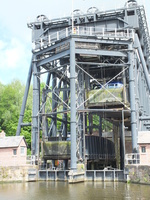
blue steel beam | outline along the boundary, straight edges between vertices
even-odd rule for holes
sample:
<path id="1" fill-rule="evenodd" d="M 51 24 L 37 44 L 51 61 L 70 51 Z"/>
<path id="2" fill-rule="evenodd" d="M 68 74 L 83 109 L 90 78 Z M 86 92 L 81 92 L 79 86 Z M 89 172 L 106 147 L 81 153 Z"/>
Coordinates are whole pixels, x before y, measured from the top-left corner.
<path id="1" fill-rule="evenodd" d="M 145 77 L 149 90 L 150 93 L 150 77 L 146 64 L 143 53 L 141 47 L 137 34 L 135 34 L 135 44 L 137 45 L 137 49 L 139 53 L 140 58 L 142 63 L 143 70 L 145 75 Z"/>
<path id="2" fill-rule="evenodd" d="M 19 136 L 21 132 L 21 125 L 23 121 L 24 114 L 27 100 L 29 91 L 30 85 L 32 74 L 32 63 L 33 57 L 32 57 L 29 70 L 27 79 L 26 84 L 24 95 L 22 103 L 21 111 L 20 114 L 18 124 L 16 135 L 17 136 Z"/>

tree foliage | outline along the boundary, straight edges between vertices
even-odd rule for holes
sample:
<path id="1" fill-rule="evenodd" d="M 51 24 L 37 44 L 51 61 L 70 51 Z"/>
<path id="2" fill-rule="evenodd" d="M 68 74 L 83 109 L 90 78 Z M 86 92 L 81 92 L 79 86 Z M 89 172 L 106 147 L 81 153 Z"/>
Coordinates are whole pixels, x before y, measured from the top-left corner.
<path id="1" fill-rule="evenodd" d="M 25 85 L 23 84 L 18 80 L 13 80 L 10 84 L 6 85 L 2 85 L 4 84 L 0 83 L 0 129 L 5 131 L 6 132 L 6 136 L 12 136 L 16 135 L 16 131 L 17 129 L 20 112 L 22 103 L 22 100 L 24 95 Z M 32 114 L 31 115 L 32 109 L 32 91 L 30 91 L 28 97 L 24 119 L 26 121 L 31 122 L 31 118 Z M 27 142 L 29 149 L 31 146 L 31 127 L 23 127 L 21 131 L 21 135 L 24 135 Z"/>

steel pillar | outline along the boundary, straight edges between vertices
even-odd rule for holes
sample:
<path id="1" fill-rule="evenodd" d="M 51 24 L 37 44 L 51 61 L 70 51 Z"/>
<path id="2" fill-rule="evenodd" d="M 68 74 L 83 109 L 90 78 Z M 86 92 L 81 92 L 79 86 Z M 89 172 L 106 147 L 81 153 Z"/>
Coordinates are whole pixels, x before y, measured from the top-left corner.
<path id="1" fill-rule="evenodd" d="M 67 113 L 64 113 L 63 116 L 64 123 L 63 121 L 62 125 L 62 133 L 63 137 L 67 137 Z M 68 103 L 68 100 L 67 91 L 63 91 L 63 101 L 66 103 Z M 65 81 L 63 81 L 63 86 L 66 90 L 67 88 L 67 82 Z M 63 104 L 63 111 L 67 110 L 67 108 L 65 104 Z"/>
<path id="2" fill-rule="evenodd" d="M 57 97 L 55 93 L 56 93 L 57 79 L 57 77 L 55 73 L 53 73 L 52 76 L 52 112 L 57 112 Z M 52 130 L 51 135 L 54 137 L 56 137 L 57 133 L 57 122 L 56 117 L 57 119 L 57 114 L 54 114 L 52 120 L 51 125 L 52 123 L 52 127 L 51 132 Z"/>
<path id="3" fill-rule="evenodd" d="M 40 104 L 40 80 L 38 76 L 35 74 L 41 70 L 36 66 L 36 62 L 34 61 L 35 59 L 33 61 L 33 105 L 32 122 L 32 145 L 31 143 L 32 149 L 32 155 L 37 156 L 38 156 L 38 150 L 39 140 L 38 135 L 39 137 L 38 129 L 39 131 L 38 125 L 39 127 L 38 119 Z"/>
<path id="4" fill-rule="evenodd" d="M 136 152 L 137 150 L 137 127 L 136 110 L 135 93 L 135 84 L 134 79 L 135 81 L 134 70 L 134 54 L 132 44 L 129 44 L 129 49 L 128 56 L 130 65 L 129 68 L 129 85 L 130 97 L 130 101 L 131 117 L 131 124 L 132 140 L 132 148 L 133 152 Z"/>
<path id="5" fill-rule="evenodd" d="M 76 86 L 75 79 L 76 81 L 75 73 L 76 75 L 75 66 L 75 42 L 73 38 L 72 38 L 70 42 L 70 98 L 71 106 L 70 110 L 71 114 L 70 124 L 71 140 L 71 170 L 72 170 L 76 171 L 77 167 L 76 148 Z"/>
<path id="6" fill-rule="evenodd" d="M 81 112 L 82 113 L 78 113 L 79 120 L 78 121 L 78 136 L 79 152 L 79 160 L 83 161 L 85 156 L 84 155 L 84 150 L 82 149 L 86 148 L 84 146 L 84 134 L 85 130 L 83 129 L 86 129 L 82 127 L 84 127 L 83 122 L 83 113 Z M 82 110 L 83 108 L 84 110 L 84 103 L 83 105 L 84 99 L 84 75 L 82 70 L 80 69 L 79 68 L 78 75 L 78 106 L 79 104 L 78 108 Z M 84 122 L 85 124 L 85 121 Z"/>

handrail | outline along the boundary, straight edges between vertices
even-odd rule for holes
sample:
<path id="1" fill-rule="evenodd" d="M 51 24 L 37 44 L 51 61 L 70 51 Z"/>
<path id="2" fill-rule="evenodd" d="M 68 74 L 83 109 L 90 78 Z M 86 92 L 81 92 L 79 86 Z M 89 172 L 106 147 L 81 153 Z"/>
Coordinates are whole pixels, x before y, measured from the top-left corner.
<path id="1" fill-rule="evenodd" d="M 105 29 L 104 27 L 91 27 L 75 26 L 72 31 L 72 27 L 66 28 L 60 31 L 58 31 L 52 34 L 48 34 L 45 36 L 42 35 L 39 39 L 33 42 L 33 50 L 34 50 L 45 47 L 49 45 L 52 45 L 57 41 L 61 40 L 70 36 L 71 35 L 89 36 L 94 36 L 98 37 L 114 39 L 115 38 L 121 39 L 125 39 L 127 40 L 134 37 L 134 30 L 132 29 L 107 29 L 109 28 Z"/>

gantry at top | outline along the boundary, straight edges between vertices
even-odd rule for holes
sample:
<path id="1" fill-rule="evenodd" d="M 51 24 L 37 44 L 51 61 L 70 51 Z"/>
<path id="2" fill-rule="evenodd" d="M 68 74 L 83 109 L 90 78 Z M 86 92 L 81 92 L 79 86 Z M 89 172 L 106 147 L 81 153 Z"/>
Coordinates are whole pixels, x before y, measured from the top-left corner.
<path id="1" fill-rule="evenodd" d="M 58 41 L 63 39 L 63 38 L 67 37 L 71 34 L 95 36 L 100 37 L 106 37 L 115 38 L 119 37 L 128 38 L 130 37 L 131 29 L 135 31 L 139 34 L 141 41 L 145 47 L 145 54 L 147 58 L 147 63 L 149 66 L 150 54 L 150 40 L 145 11 L 144 7 L 137 5 L 136 1 L 131 0 L 127 2 L 123 8 L 112 10 L 104 11 L 100 11 L 96 8 L 89 8 L 87 13 L 83 14 L 80 10 L 74 10 L 72 18 L 71 16 L 49 20 L 45 15 L 39 15 L 34 22 L 28 23 L 28 27 L 33 30 L 32 35 L 33 50 L 38 50 L 38 49 L 47 45 L 51 45 Z"/>

